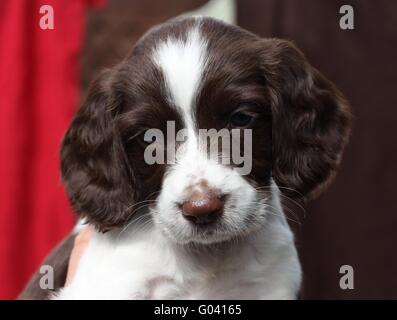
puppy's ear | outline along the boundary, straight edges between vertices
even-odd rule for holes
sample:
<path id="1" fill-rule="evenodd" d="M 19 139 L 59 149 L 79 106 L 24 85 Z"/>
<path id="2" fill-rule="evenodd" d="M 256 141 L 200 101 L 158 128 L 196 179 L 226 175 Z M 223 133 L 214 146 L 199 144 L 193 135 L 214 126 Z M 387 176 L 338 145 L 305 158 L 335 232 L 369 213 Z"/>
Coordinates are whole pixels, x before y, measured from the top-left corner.
<path id="1" fill-rule="evenodd" d="M 134 179 L 131 168 L 129 167 L 124 148 L 115 120 L 118 115 L 120 104 L 119 97 L 113 93 L 112 82 L 113 70 L 105 70 L 92 85 L 85 102 L 74 118 L 64 138 L 61 151 L 61 167 L 62 177 L 70 200 L 76 212 L 85 218 L 99 229 L 103 231 L 113 227 L 122 225 L 129 220 L 131 204 L 136 197 L 134 185 Z"/>
<path id="2" fill-rule="evenodd" d="M 272 174 L 275 181 L 283 193 L 291 197 L 308 200 L 317 196 L 332 179 L 339 165 L 344 147 L 348 139 L 351 119 L 347 102 L 333 84 L 308 63 L 303 55 L 292 43 L 283 40 L 271 39 L 264 40 L 263 53 L 263 60 L 272 106 L 273 127 L 272 132 L 273 154 L 273 163 Z"/>

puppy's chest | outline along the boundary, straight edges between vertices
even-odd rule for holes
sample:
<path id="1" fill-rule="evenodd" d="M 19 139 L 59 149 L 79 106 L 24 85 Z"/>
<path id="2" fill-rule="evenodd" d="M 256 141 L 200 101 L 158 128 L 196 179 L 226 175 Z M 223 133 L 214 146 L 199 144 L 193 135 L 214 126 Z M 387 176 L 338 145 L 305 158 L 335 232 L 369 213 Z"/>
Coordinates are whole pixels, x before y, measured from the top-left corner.
<path id="1" fill-rule="evenodd" d="M 193 258 L 186 254 L 177 253 L 169 248 L 160 245 L 158 246 L 138 241 L 129 245 L 124 245 L 117 247 L 105 246 L 101 244 L 93 244 L 83 258 L 73 285 L 74 291 L 81 292 L 89 298 L 122 299 L 216 299 L 233 298 L 234 293 L 236 298 L 241 297 L 241 293 L 238 293 L 238 288 L 245 287 L 244 295 L 255 295 L 256 288 L 248 286 L 249 278 L 247 273 L 241 268 L 233 267 L 233 261 L 226 261 L 212 257 L 207 259 L 203 256 Z M 90 292 L 83 293 L 88 287 Z"/>

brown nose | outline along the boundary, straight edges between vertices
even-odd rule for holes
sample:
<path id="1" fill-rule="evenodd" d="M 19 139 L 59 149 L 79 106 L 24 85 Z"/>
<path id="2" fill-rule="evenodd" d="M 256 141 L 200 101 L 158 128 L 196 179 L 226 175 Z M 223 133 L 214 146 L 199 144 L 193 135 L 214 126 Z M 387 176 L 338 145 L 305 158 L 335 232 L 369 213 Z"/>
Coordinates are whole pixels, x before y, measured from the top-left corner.
<path id="1" fill-rule="evenodd" d="M 213 222 L 222 215 L 223 211 L 224 204 L 224 200 L 220 197 L 203 193 L 199 193 L 191 197 L 186 201 L 182 204 L 182 208 L 183 216 L 188 220 L 196 224 L 205 225 Z"/>

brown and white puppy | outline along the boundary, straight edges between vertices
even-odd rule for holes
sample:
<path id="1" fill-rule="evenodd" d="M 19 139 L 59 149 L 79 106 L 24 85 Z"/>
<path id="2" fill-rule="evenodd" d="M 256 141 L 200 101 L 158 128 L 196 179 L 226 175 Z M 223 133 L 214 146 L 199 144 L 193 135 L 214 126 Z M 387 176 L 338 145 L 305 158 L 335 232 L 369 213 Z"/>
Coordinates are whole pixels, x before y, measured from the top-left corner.
<path id="1" fill-rule="evenodd" d="M 282 209 L 280 196 L 305 201 L 318 195 L 331 180 L 340 162 L 342 152 L 348 137 L 350 119 L 347 103 L 335 87 L 306 61 L 305 57 L 291 42 L 277 39 L 263 39 L 242 29 L 208 18 L 197 17 L 173 20 L 149 31 L 135 46 L 127 58 L 111 69 L 104 71 L 91 87 L 87 100 L 75 117 L 64 139 L 62 150 L 62 176 L 71 202 L 84 221 L 96 227 L 96 231 L 81 261 L 73 282 L 56 293 L 55 298 L 66 299 L 294 299 L 297 295 L 301 280 L 301 271 L 292 234 Z M 243 174 L 240 169 L 246 165 L 233 159 L 225 164 L 221 160 L 229 157 L 230 147 L 222 145 L 211 158 L 199 129 L 229 130 L 238 134 L 231 137 L 231 145 L 239 147 L 239 156 L 249 150 L 249 170 Z M 150 147 L 165 153 L 164 163 L 148 163 L 147 152 Z M 183 139 L 169 140 L 168 123 L 173 123 L 176 132 L 183 132 Z M 167 138 L 160 141 L 146 135 L 151 128 L 163 132 Z M 177 149 L 176 155 L 168 152 L 172 149 Z"/>

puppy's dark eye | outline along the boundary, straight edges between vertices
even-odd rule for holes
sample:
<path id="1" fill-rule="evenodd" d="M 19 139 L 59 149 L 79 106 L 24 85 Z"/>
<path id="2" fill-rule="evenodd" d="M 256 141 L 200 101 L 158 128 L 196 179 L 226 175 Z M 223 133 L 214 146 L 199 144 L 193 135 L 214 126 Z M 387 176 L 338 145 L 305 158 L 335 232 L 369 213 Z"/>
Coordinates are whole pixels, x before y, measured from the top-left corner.
<path id="1" fill-rule="evenodd" d="M 229 122 L 231 126 L 236 127 L 244 127 L 248 125 L 253 121 L 254 117 L 250 114 L 243 112 L 235 112 L 235 113 L 231 115 Z"/>

